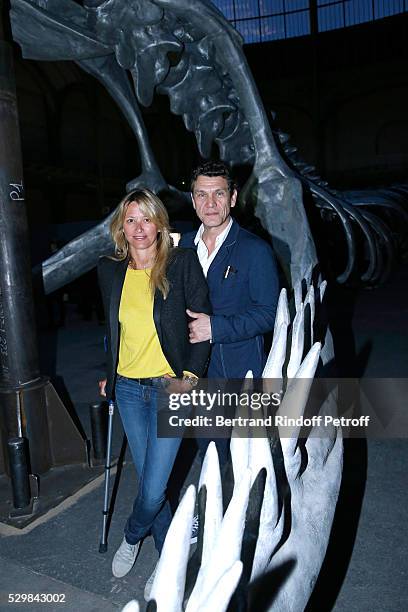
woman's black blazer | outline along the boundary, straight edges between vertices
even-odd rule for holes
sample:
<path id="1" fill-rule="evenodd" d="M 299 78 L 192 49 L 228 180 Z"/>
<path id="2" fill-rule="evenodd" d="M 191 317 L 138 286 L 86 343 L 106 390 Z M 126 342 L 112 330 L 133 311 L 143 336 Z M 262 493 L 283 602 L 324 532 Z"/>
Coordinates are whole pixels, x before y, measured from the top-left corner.
<path id="1" fill-rule="evenodd" d="M 153 317 L 162 350 L 172 369 L 178 377 L 182 376 L 184 369 L 200 377 L 204 374 L 210 351 L 210 341 L 191 344 L 188 337 L 188 317 L 185 309 L 212 314 L 208 294 L 208 287 L 199 262 L 196 253 L 190 249 L 175 248 L 171 250 L 166 274 L 170 287 L 168 295 L 164 300 L 162 293 L 156 289 L 154 298 Z M 106 392 L 108 399 L 113 398 L 119 350 L 119 323 L 118 318 L 122 289 L 129 260 L 117 261 L 103 256 L 98 262 L 98 277 L 105 311 L 107 334 L 107 381 Z"/>

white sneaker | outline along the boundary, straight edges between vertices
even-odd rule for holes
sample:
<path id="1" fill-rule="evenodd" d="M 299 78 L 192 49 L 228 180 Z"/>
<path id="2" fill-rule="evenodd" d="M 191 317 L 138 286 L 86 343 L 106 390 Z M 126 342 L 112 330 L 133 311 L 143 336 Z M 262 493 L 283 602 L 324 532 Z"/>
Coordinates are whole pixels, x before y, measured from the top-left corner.
<path id="1" fill-rule="evenodd" d="M 133 545 L 128 543 L 124 537 L 122 542 L 115 554 L 112 563 L 112 571 L 113 575 L 117 578 L 121 578 L 128 574 L 128 573 L 132 568 L 135 562 L 140 546 L 141 542 L 140 541 L 136 544 Z"/>
<path id="2" fill-rule="evenodd" d="M 190 541 L 190 545 L 196 543 L 198 538 L 199 524 L 199 519 L 197 514 L 193 518 L 192 525 Z"/>
<path id="3" fill-rule="evenodd" d="M 152 588 L 156 573 L 158 562 L 157 562 L 154 569 L 152 573 L 148 579 L 145 585 L 144 592 L 144 598 L 146 602 L 150 601 L 150 597 Z"/>

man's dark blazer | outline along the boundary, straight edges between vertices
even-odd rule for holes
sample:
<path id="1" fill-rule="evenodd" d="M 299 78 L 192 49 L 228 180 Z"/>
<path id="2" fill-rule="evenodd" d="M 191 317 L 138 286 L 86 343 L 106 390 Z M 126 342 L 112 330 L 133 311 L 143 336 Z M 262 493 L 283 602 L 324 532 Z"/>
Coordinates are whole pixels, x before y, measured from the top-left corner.
<path id="1" fill-rule="evenodd" d="M 263 346 L 263 334 L 273 330 L 279 290 L 278 276 L 274 254 L 270 246 L 263 240 L 239 226 L 234 220 L 230 231 L 208 270 L 207 279 L 210 291 L 210 299 L 213 313 L 211 317 L 212 339 L 213 344 L 208 371 L 208 377 L 230 378 L 243 378 L 251 369 L 255 378 L 261 376 L 265 361 Z M 184 234 L 180 242 L 180 246 L 195 249 L 194 239 L 197 232 Z"/>
<path id="2" fill-rule="evenodd" d="M 188 336 L 188 319 L 186 308 L 199 312 L 211 313 L 211 309 L 208 297 L 208 287 L 196 255 L 190 250 L 177 248 L 171 250 L 166 275 L 171 288 L 165 300 L 160 290 L 155 292 L 153 308 L 153 317 L 162 350 L 172 369 L 178 377 L 182 376 L 184 369 L 201 377 L 206 369 L 210 348 L 209 342 L 190 344 Z M 108 257 L 102 257 L 98 264 L 98 276 L 105 312 L 107 332 L 107 377 L 106 394 L 108 398 L 113 398 L 115 380 L 118 361 L 120 332 L 118 319 L 121 295 L 129 260 L 116 261 Z"/>

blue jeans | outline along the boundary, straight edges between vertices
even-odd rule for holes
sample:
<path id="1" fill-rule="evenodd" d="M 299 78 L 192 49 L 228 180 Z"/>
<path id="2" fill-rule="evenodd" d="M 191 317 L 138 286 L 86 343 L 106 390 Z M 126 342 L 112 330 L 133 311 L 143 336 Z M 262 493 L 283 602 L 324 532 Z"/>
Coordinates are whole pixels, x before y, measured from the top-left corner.
<path id="1" fill-rule="evenodd" d="M 166 497 L 166 488 L 182 438 L 157 438 L 157 412 L 161 405 L 168 406 L 168 395 L 164 389 L 164 379 L 156 379 L 153 386 L 142 385 L 135 380 L 118 375 L 115 390 L 116 401 L 139 479 L 139 486 L 132 512 L 127 521 L 125 528 L 125 539 L 130 544 L 135 544 L 151 531 L 157 549 L 160 554 L 172 517 L 171 507 Z"/>

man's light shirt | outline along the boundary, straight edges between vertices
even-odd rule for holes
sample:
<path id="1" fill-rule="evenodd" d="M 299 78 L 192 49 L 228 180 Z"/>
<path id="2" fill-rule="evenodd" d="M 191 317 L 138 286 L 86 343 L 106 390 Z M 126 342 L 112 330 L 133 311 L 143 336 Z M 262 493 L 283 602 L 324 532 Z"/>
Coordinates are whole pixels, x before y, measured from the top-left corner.
<path id="1" fill-rule="evenodd" d="M 215 247 L 211 255 L 208 254 L 208 250 L 202 238 L 204 227 L 203 223 L 198 230 L 194 240 L 194 244 L 197 245 L 197 254 L 204 273 L 205 277 L 207 277 L 208 270 L 212 262 L 215 258 L 222 245 L 227 237 L 233 222 L 231 217 L 228 226 L 216 237 Z"/>

